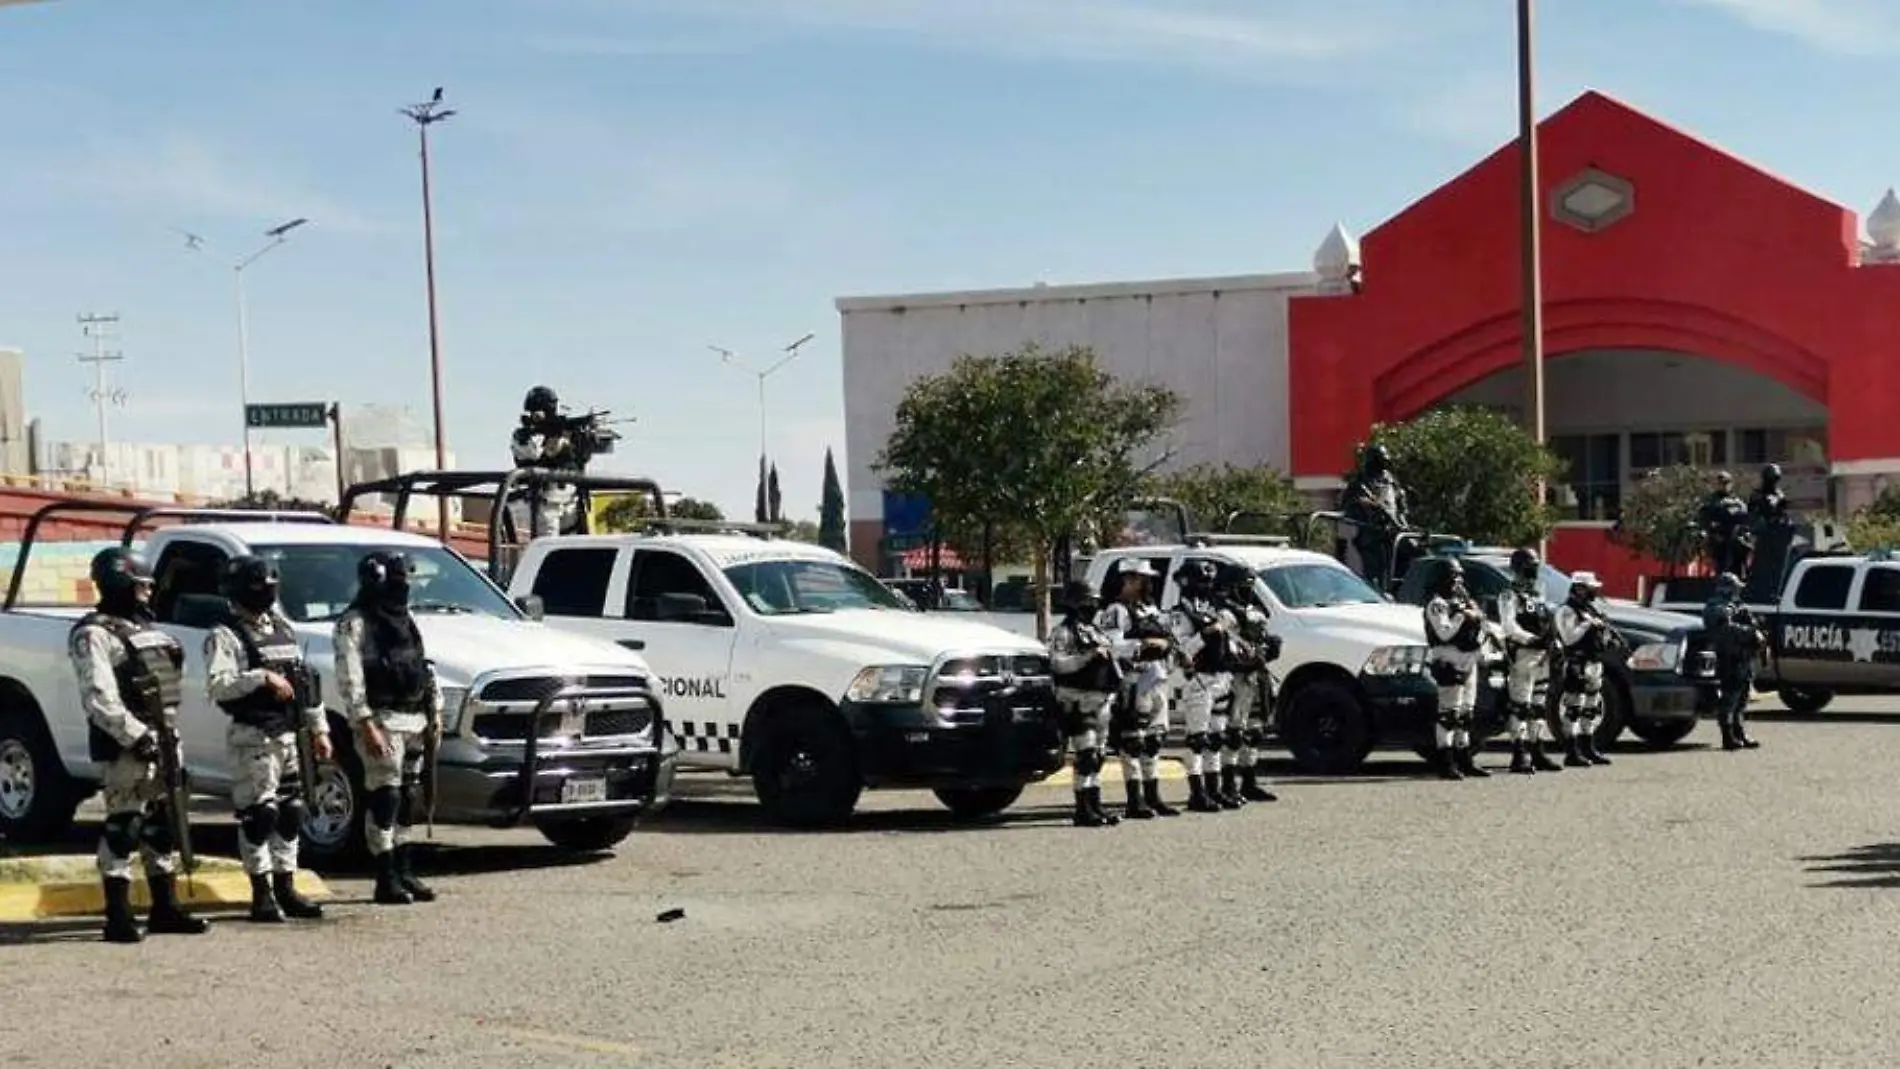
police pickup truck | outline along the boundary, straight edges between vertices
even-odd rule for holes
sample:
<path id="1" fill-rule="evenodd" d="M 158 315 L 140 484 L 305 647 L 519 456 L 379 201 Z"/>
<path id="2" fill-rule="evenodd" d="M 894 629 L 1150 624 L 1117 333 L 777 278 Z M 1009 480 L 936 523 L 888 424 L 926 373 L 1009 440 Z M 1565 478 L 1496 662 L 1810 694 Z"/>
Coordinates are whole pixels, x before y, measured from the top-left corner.
<path id="1" fill-rule="evenodd" d="M 1376 747 L 1389 746 L 1421 752 L 1429 746 L 1437 709 L 1437 690 L 1426 671 L 1428 650 L 1422 609 L 1389 601 L 1339 561 L 1324 554 L 1289 548 L 1285 538 L 1205 534 L 1190 535 L 1186 544 L 1119 547 L 1101 551 L 1088 564 L 1087 581 L 1107 603 L 1119 595 L 1116 567 L 1124 560 L 1145 560 L 1165 580 L 1157 604 L 1165 610 L 1178 600 L 1177 574 L 1185 563 L 1202 560 L 1245 568 L 1257 576 L 1256 590 L 1270 614 L 1270 631 L 1282 639 L 1282 655 L 1270 666 L 1277 688 L 1273 729 L 1303 772 L 1327 775 L 1346 773 L 1360 767 Z M 1482 737 L 1498 732 L 1503 714 L 1500 644 L 1485 665 L 1475 733 Z"/>
<path id="2" fill-rule="evenodd" d="M 1762 625 L 1768 640 L 1757 668 L 1756 690 L 1774 692 L 1790 710 L 1807 715 L 1821 711 L 1838 695 L 1900 694 L 1900 559 L 1885 551 L 1861 555 L 1824 551 L 1796 556 L 1776 590 L 1764 597 L 1765 582 L 1752 582 L 1743 599 Z M 1707 581 L 1677 581 L 1658 584 L 1651 607 L 1700 613 L 1705 602 Z"/>
<path id="3" fill-rule="evenodd" d="M 1602 722 L 1596 732 L 1598 747 L 1609 747 L 1626 729 L 1649 746 L 1664 749 L 1691 735 L 1697 723 L 1710 669 L 1706 659 L 1698 656 L 1708 648 L 1699 616 L 1648 608 L 1629 600 L 1606 598 L 1601 600 L 1605 616 L 1627 644 L 1628 651 L 1607 660 Z M 1441 548 L 1410 563 L 1398 587 L 1397 600 L 1422 607 L 1430 598 L 1451 558 L 1462 562 L 1467 588 L 1493 621 L 1497 619 L 1498 599 L 1513 583 L 1509 567 L 1511 548 L 1488 546 Z M 1541 567 L 1540 590 L 1546 602 L 1555 607 L 1568 598 L 1571 577 L 1545 562 Z M 1553 737 L 1561 738 L 1560 725 L 1552 721 Z"/>
<path id="4" fill-rule="evenodd" d="M 375 550 L 398 550 L 412 562 L 412 609 L 445 694 L 445 731 L 438 758 L 436 821 L 496 827 L 530 823 L 558 847 L 591 851 L 611 847 L 632 832 L 636 816 L 668 801 L 675 759 L 646 661 L 628 649 L 537 624 L 476 568 L 443 543 L 414 534 L 338 524 L 322 514 L 128 507 L 63 501 L 43 508 L 28 521 L 0 617 L 0 833 L 15 844 L 54 841 L 71 825 L 77 806 L 100 786 L 68 656 L 70 627 L 88 608 L 76 605 L 26 605 L 21 595 L 40 529 L 63 513 L 132 513 L 122 535 L 127 546 L 154 520 L 175 521 L 150 532 L 140 548 L 154 567 L 153 610 L 160 626 L 180 640 L 185 651 L 184 694 L 177 724 L 191 789 L 225 797 L 234 783 L 225 741 L 229 717 L 205 695 L 204 643 L 210 627 L 228 611 L 218 590 L 223 563 L 240 554 L 260 555 L 280 570 L 280 606 L 292 625 L 321 690 L 333 671 L 332 626 L 354 597 L 359 559 Z M 360 761 L 331 689 L 326 697 L 336 760 L 318 768 L 302 844 L 313 861 L 334 861 L 363 849 L 364 794 Z"/>

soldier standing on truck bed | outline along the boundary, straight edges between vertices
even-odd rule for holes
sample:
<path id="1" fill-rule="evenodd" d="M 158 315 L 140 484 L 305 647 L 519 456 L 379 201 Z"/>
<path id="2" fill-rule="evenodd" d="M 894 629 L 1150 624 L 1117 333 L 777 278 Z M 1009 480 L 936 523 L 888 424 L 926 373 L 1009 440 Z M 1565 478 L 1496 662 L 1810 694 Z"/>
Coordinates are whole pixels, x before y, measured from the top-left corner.
<path id="1" fill-rule="evenodd" d="M 359 592 L 335 626 L 334 641 L 337 685 L 346 717 L 357 731 L 368 803 L 367 845 L 378 866 L 373 900 L 378 904 L 395 905 L 433 901 L 436 893 L 414 876 L 411 836 L 416 817 L 425 732 L 442 732 L 443 699 L 409 606 L 409 563 L 403 554 L 388 550 L 371 553 L 359 563 Z"/>
<path id="2" fill-rule="evenodd" d="M 1521 547 L 1513 552 L 1510 562 L 1513 584 L 1499 595 L 1498 611 L 1507 646 L 1509 721 L 1513 754 L 1510 772 L 1529 775 L 1539 771 L 1561 771 L 1561 767 L 1544 753 L 1546 720 L 1543 709 L 1535 706 L 1537 681 L 1549 679 L 1550 650 L 1554 639 L 1553 614 L 1544 597 L 1541 584 L 1541 560 L 1535 550 Z"/>
<path id="3" fill-rule="evenodd" d="M 1352 541 L 1361 562 L 1361 575 L 1382 593 L 1387 592 L 1395 573 L 1393 557 L 1398 536 L 1409 526 L 1406 492 L 1391 470 L 1391 455 L 1386 446 L 1374 443 L 1362 450 L 1359 470 L 1341 495 L 1342 514 L 1355 526 Z"/>
<path id="4" fill-rule="evenodd" d="M 231 607 L 231 617 L 211 629 L 205 640 L 208 697 L 232 718 L 225 737 L 234 774 L 231 798 L 238 824 L 241 859 L 252 888 L 251 921 L 282 924 L 286 916 L 301 919 L 321 919 L 322 909 L 295 889 L 300 833 L 307 811 L 303 795 L 315 785 L 302 783 L 299 729 L 309 731 L 311 763 L 332 757 L 327 725 L 291 625 L 276 608 L 279 579 L 276 569 L 261 557 L 246 554 L 233 558 L 223 571 L 223 592 Z"/>
<path id="5" fill-rule="evenodd" d="M 153 578 L 143 559 L 128 549 L 112 547 L 100 551 L 91 561 L 90 578 L 100 598 L 95 609 L 79 620 L 70 633 L 70 654 L 78 685 L 78 696 L 89 722 L 89 748 L 93 759 L 104 764 L 102 781 L 105 818 L 97 858 L 105 899 L 104 940 L 117 943 L 139 943 L 144 937 L 132 915 L 130 901 L 130 856 L 136 849 L 142 856 L 152 904 L 147 927 L 155 934 L 202 934 L 210 925 L 181 908 L 176 896 L 174 852 L 180 847 L 174 827 L 189 817 L 171 812 L 171 796 L 160 772 L 161 723 L 174 723 L 182 692 L 183 649 L 173 637 L 156 627 L 149 605 Z M 182 769 L 182 749 L 174 749 L 169 764 Z"/>
<path id="6" fill-rule="evenodd" d="M 1148 600 L 1149 581 L 1157 576 L 1153 568 L 1143 560 L 1124 560 L 1114 573 L 1120 584 L 1118 599 L 1103 609 L 1095 622 L 1114 644 L 1116 655 L 1124 669 L 1124 686 L 1115 708 L 1113 731 L 1124 774 L 1128 820 L 1178 816 L 1180 811 L 1164 803 L 1159 794 L 1158 760 L 1168 729 L 1167 683 L 1170 663 L 1175 656 L 1172 634 L 1158 609 Z"/>
<path id="7" fill-rule="evenodd" d="M 1067 584 L 1064 617 L 1052 631 L 1047 642 L 1065 729 L 1074 753 L 1074 824 L 1079 827 L 1115 826 L 1119 818 L 1102 810 L 1100 776 L 1104 763 L 1102 747 L 1108 731 L 1109 708 L 1121 687 L 1122 673 L 1109 638 L 1093 623 L 1100 602 L 1090 585 L 1082 580 Z"/>
<path id="8" fill-rule="evenodd" d="M 1717 720 L 1724 750 L 1755 749 L 1761 744 L 1748 736 L 1743 721 L 1753 684 L 1756 663 L 1764 641 L 1761 628 L 1751 612 L 1742 601 L 1743 583 L 1734 573 L 1723 573 L 1718 579 L 1715 593 L 1705 605 L 1703 619 L 1705 628 L 1710 632 L 1717 659 Z"/>

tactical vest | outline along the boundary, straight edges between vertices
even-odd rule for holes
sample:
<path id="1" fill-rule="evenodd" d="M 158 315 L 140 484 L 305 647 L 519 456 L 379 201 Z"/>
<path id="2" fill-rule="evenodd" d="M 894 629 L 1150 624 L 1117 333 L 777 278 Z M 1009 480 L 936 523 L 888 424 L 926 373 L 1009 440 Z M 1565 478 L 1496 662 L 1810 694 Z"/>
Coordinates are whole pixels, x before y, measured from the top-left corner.
<path id="1" fill-rule="evenodd" d="M 1574 659 L 1592 661 L 1601 660 L 1606 650 L 1606 641 L 1602 636 L 1601 630 L 1594 628 L 1587 628 L 1578 642 L 1569 647 L 1569 656 Z M 1599 618 L 1591 611 L 1578 608 L 1573 602 L 1569 607 L 1578 615 L 1580 622 L 1586 625 Z"/>
<path id="2" fill-rule="evenodd" d="M 1127 639 L 1139 641 L 1158 639 L 1166 641 L 1172 646 L 1175 638 L 1163 618 L 1149 606 L 1144 605 L 1139 608 L 1125 607 L 1130 614 L 1131 624 L 1126 634 Z M 1139 647 L 1135 656 L 1136 661 L 1150 661 L 1163 660 L 1170 656 L 1170 652 Z"/>
<path id="3" fill-rule="evenodd" d="M 1548 639 L 1553 620 L 1552 610 L 1537 590 L 1518 587 L 1513 589 L 1517 608 L 1515 619 L 1517 626 L 1532 635 L 1540 644 Z"/>
<path id="4" fill-rule="evenodd" d="M 392 712 L 427 712 L 429 708 L 429 671 L 423 648 L 417 636 L 400 634 L 369 614 L 363 614 L 364 642 L 362 654 L 367 703 L 372 710 Z"/>
<path id="5" fill-rule="evenodd" d="M 176 709 L 182 701 L 182 680 L 183 648 L 171 635 L 155 627 L 94 610 L 78 621 L 69 633 L 70 640 L 86 627 L 100 627 L 118 639 L 124 647 L 125 659 L 113 669 L 120 700 L 132 717 L 149 728 L 157 726 L 167 709 Z M 115 760 L 123 748 L 110 735 L 89 721 L 89 755 L 98 762 Z"/>
<path id="6" fill-rule="evenodd" d="M 1101 693 L 1113 693 L 1120 688 L 1120 669 L 1113 658 L 1092 657 L 1074 672 L 1056 674 L 1054 682 L 1058 688 Z M 1098 629 L 1079 619 L 1062 625 L 1074 634 L 1077 650 L 1090 649 L 1106 644 L 1106 639 Z"/>
<path id="7" fill-rule="evenodd" d="M 249 670 L 263 669 L 274 672 L 288 680 L 294 680 L 301 669 L 302 660 L 295 634 L 285 620 L 273 613 L 267 617 L 271 629 L 262 643 L 254 639 L 246 622 L 233 618 L 224 624 L 234 635 L 244 649 Z M 268 686 L 261 686 L 238 698 L 218 704 L 235 722 L 251 726 L 270 736 L 295 731 L 298 725 L 297 695 L 287 699 L 278 699 Z"/>
<path id="8" fill-rule="evenodd" d="M 1442 644 L 1460 652 L 1476 652 L 1481 646 L 1481 624 L 1478 620 L 1467 617 L 1460 617 L 1458 629 Z M 1467 601 L 1454 599 L 1450 597 L 1441 596 L 1434 600 L 1442 601 L 1447 607 L 1449 612 L 1455 615 L 1460 613 L 1471 604 Z M 1434 647 L 1441 644 L 1435 632 L 1430 636 Z"/>
<path id="9" fill-rule="evenodd" d="M 1194 658 L 1194 669 L 1198 672 L 1219 673 L 1229 671 L 1234 659 L 1228 632 L 1222 630 L 1215 638 L 1209 639 L 1203 635 L 1203 644 Z M 1212 603 L 1198 599 L 1184 599 L 1180 606 L 1182 612 L 1188 616 L 1197 634 L 1218 621 L 1218 613 Z"/>

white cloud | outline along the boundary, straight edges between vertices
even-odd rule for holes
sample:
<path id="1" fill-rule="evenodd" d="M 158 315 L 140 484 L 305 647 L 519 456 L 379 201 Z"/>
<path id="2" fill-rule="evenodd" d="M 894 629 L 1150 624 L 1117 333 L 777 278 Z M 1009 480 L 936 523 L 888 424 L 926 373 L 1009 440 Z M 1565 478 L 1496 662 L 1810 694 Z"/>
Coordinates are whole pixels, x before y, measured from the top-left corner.
<path id="1" fill-rule="evenodd" d="M 1692 6 L 1710 8 L 1727 14 L 1759 30 L 1789 35 L 1825 51 L 1854 56 L 1873 56 L 1900 52 L 1900 4 L 1892 0 L 1681 0 Z"/>

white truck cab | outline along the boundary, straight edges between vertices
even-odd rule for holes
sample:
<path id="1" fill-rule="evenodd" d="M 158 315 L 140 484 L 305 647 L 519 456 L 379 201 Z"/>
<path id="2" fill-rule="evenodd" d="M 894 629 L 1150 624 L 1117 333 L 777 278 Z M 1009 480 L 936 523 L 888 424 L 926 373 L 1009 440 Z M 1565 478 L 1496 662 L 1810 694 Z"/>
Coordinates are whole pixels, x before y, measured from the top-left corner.
<path id="1" fill-rule="evenodd" d="M 733 526 L 734 534 L 660 527 L 645 533 L 535 538 L 521 550 L 507 585 L 517 599 L 534 597 L 552 625 L 636 650 L 654 665 L 684 766 L 752 776 L 757 795 L 777 819 L 803 824 L 835 822 L 849 815 L 864 787 L 926 787 L 961 817 L 992 814 L 1012 804 L 1027 784 L 1045 778 L 1062 766 L 1064 741 L 1058 726 L 1047 648 L 1032 638 L 949 614 L 920 613 L 842 553 Z"/>

